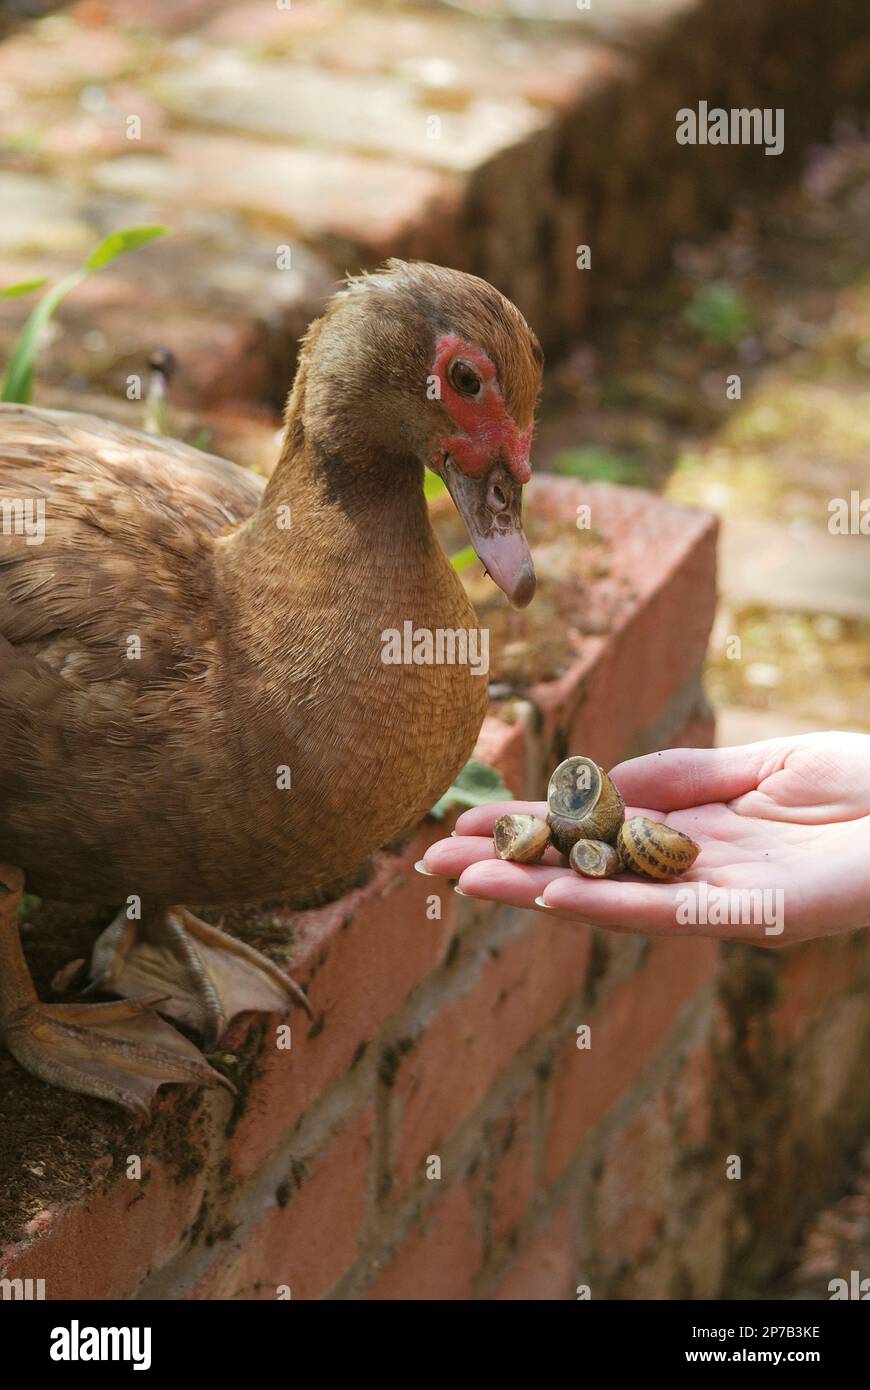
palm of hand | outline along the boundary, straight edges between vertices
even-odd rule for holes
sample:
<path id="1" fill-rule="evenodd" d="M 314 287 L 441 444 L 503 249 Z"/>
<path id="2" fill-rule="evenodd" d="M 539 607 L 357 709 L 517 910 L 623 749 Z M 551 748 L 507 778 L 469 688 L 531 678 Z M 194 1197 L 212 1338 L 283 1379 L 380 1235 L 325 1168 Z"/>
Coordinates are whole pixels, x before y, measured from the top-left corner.
<path id="1" fill-rule="evenodd" d="M 580 920 L 622 931 L 713 936 L 771 947 L 870 924 L 870 738 L 864 735 L 820 734 L 720 750 L 672 750 L 622 764 L 612 772 L 628 803 L 627 815 L 643 814 L 684 831 L 702 846 L 699 861 L 682 879 L 662 885 L 624 876 L 611 880 L 586 880 L 573 873 L 553 850 L 539 866 L 520 866 L 495 859 L 490 838 L 494 820 L 508 809 L 547 814 L 544 803 L 508 803 L 474 809 L 458 819 L 455 836 L 432 847 L 424 858 L 427 870 L 458 878 L 461 892 L 525 907 L 545 906 Z M 707 906 L 703 914 L 687 905 L 703 896 Z M 721 904 L 712 914 L 711 901 Z"/>

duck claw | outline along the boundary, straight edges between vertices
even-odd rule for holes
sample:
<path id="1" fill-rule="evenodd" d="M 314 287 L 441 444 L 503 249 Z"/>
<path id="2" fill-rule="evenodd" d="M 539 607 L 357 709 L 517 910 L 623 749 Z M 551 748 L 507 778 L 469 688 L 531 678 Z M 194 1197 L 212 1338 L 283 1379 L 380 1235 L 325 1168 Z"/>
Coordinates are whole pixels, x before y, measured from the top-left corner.
<path id="1" fill-rule="evenodd" d="M 145 924 L 137 924 L 120 915 L 103 933 L 95 945 L 91 963 L 91 977 L 101 988 L 136 1000 L 160 995 L 160 1012 L 201 1032 L 206 1049 L 214 1047 L 231 1019 L 241 1012 L 285 1013 L 293 1002 L 313 1016 L 306 993 L 275 964 L 248 945 L 197 918 L 183 907 L 176 907 Z"/>
<path id="2" fill-rule="evenodd" d="M 161 1085 L 174 1082 L 221 1086 L 234 1092 L 232 1082 L 208 1065 L 194 1044 L 158 1016 L 150 1000 L 92 1004 L 47 1005 L 37 1002 L 29 1003 L 6 1023 L 5 1040 L 12 1054 L 24 1068 L 49 1083 L 74 1092 L 89 1095 L 117 1103 L 137 1118 L 148 1119 L 153 1098 Z"/>

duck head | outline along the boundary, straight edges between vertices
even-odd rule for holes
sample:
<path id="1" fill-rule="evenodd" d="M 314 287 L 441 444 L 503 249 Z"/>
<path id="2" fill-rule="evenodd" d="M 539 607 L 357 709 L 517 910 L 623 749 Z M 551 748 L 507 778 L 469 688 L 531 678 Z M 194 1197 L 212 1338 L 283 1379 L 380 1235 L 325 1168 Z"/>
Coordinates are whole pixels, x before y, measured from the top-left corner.
<path id="1" fill-rule="evenodd" d="M 421 463 L 443 479 L 467 527 L 471 543 L 490 576 L 517 608 L 529 604 L 535 590 L 535 572 L 522 524 L 522 487 L 531 475 L 529 456 L 543 361 L 541 346 L 518 309 L 491 285 L 477 277 L 438 266 L 390 260 L 381 271 L 351 279 L 307 337 L 297 385 L 304 388 L 302 422 L 306 439 L 339 454 L 343 465 L 363 471 L 390 469 L 383 486 L 396 486 L 396 471 L 419 479 Z"/>

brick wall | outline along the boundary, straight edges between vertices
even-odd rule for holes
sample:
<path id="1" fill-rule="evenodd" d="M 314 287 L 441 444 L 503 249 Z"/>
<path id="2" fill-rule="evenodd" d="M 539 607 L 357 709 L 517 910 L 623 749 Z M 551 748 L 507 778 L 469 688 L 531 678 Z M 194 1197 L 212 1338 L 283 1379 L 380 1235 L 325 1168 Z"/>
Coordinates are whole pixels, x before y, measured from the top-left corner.
<path id="1" fill-rule="evenodd" d="M 703 1297 L 764 1292 L 804 1218 L 836 1182 L 838 1157 L 856 1140 L 870 1109 L 870 1081 L 860 1060 L 867 1039 L 867 934 L 818 942 L 788 953 L 601 933 L 558 918 L 459 899 L 444 881 L 417 877 L 410 866 L 442 828 L 427 823 L 406 847 L 379 855 L 370 883 L 318 911 L 291 916 L 295 974 L 309 989 L 315 1022 L 293 1015 L 291 1049 L 276 1048 L 275 1019 L 239 1020 L 223 1046 L 234 1055 L 239 1097 L 165 1091 L 150 1130 L 118 1126 L 78 1191 L 34 1214 L 0 1251 L 0 1276 L 46 1279 L 46 1297 L 277 1298 L 282 1288 L 294 1298 L 571 1298 L 582 1283 L 597 1297 Z M 582 634 L 576 659 L 561 678 L 493 709 L 481 737 L 481 753 L 499 762 L 516 790 L 539 790 L 556 759 L 580 748 L 608 764 L 627 754 L 676 743 L 708 743 L 713 730 L 698 678 L 715 602 L 715 527 L 711 519 L 638 492 L 584 487 L 610 568 L 583 596 L 584 612 L 611 611 L 609 630 Z M 531 513 L 571 523 L 581 493 L 573 484 L 550 481 L 532 488 Z M 741 1157 L 742 1179 L 726 1178 L 728 1155 Z M 592 1047 L 577 1049 L 580 1024 L 591 1025 Z M 126 1176 L 129 1155 L 142 1158 L 142 1178 Z"/>

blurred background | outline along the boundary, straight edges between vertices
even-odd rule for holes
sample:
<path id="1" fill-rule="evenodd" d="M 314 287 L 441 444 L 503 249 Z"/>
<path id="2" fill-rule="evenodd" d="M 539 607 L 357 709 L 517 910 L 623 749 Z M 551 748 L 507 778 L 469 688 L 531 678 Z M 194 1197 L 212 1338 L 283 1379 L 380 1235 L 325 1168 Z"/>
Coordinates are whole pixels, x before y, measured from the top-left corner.
<path id="1" fill-rule="evenodd" d="M 268 474 L 299 337 L 340 277 L 395 255 L 436 260 L 485 276 L 518 303 L 542 338 L 549 360 L 533 466 L 566 477 L 652 490 L 720 517 L 720 603 L 705 675 L 721 744 L 834 726 L 870 732 L 870 540 L 830 533 L 830 500 L 870 493 L 870 18 L 861 0 L 735 0 L 591 0 L 467 0 L 376 5 L 337 0 L 83 0 L 63 6 L 23 0 L 0 5 L 0 286 L 68 275 L 107 234 L 139 224 L 164 224 L 171 233 L 86 278 L 52 318 L 40 347 L 34 398 L 38 404 L 83 409 L 140 426 L 169 377 L 162 429 Z M 803 1275 L 870 1265 L 870 1175 L 858 1164 L 839 1204 L 815 1224 L 785 1293 L 799 1292 Z M 678 146 L 674 113 L 704 100 L 712 106 L 782 108 L 786 147 L 774 157 L 757 146 Z M 583 636 L 559 631 L 555 653 L 518 627 L 495 675 L 503 690 L 558 673 Z M 5 361 L 34 302 L 28 294 L 0 302 L 0 362 Z"/>

